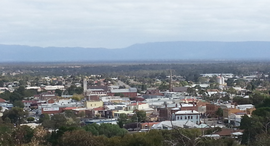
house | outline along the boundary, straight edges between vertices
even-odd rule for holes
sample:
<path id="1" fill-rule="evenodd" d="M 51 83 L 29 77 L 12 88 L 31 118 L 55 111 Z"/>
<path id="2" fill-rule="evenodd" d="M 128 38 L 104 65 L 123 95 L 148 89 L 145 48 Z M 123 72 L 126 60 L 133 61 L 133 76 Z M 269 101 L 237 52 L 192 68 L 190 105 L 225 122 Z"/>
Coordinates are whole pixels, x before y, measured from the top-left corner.
<path id="1" fill-rule="evenodd" d="M 194 110 L 189 110 L 185 111 L 179 111 L 175 113 L 175 120 L 178 121 L 190 121 L 197 124 L 200 124 L 200 113 Z"/>
<path id="2" fill-rule="evenodd" d="M 25 108 L 30 108 L 31 106 L 31 104 L 36 104 L 38 102 L 34 100 L 23 100 L 22 103 L 23 103 Z"/>
<path id="3" fill-rule="evenodd" d="M 147 90 L 143 96 L 142 94 L 143 98 L 147 99 L 158 98 L 164 97 L 163 96 L 163 94 L 159 92 L 161 91 L 157 89 L 152 89 L 154 90 Z"/>
<path id="4" fill-rule="evenodd" d="M 113 117 L 116 118 L 120 118 L 118 117 L 122 114 L 130 115 L 128 114 L 133 114 L 133 111 L 127 111 L 122 110 L 114 112 L 113 113 Z"/>
<path id="5" fill-rule="evenodd" d="M 85 103 L 85 107 L 88 109 L 90 109 L 99 107 L 103 107 L 103 101 L 86 101 Z"/>
<path id="6" fill-rule="evenodd" d="M 137 89 L 135 88 L 131 88 L 127 89 L 111 89 L 108 94 L 110 96 L 115 96 L 116 94 L 123 95 L 125 97 L 136 97 L 137 95 Z"/>
<path id="7" fill-rule="evenodd" d="M 188 87 L 173 87 L 172 91 L 175 92 L 187 92 Z"/>
<path id="8" fill-rule="evenodd" d="M 136 110 L 140 110 L 149 109 L 149 104 L 147 103 L 141 103 L 135 102 L 137 103 L 132 103 L 128 105 L 127 106 L 127 110 L 132 111 Z"/>
<path id="9" fill-rule="evenodd" d="M 6 101 L 4 99 L 0 98 L 0 103 L 5 103 Z"/>
<path id="10" fill-rule="evenodd" d="M 151 129 L 152 126 L 160 123 L 161 122 L 147 122 L 145 123 L 140 123 L 140 129 L 149 129 L 147 128 Z"/>
<path id="11" fill-rule="evenodd" d="M 215 117 L 216 115 L 216 111 L 219 110 L 217 109 L 221 107 L 215 104 L 206 104 L 206 115 L 211 117 Z"/>

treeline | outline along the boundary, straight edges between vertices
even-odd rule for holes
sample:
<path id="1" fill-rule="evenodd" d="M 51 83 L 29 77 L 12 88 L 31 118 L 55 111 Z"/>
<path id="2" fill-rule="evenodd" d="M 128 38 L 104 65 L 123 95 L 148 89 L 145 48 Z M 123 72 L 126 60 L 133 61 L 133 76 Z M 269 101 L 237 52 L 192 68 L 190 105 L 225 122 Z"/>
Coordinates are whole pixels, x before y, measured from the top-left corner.
<path id="1" fill-rule="evenodd" d="M 15 127 L 11 125 L 7 124 L 0 123 L 0 139 L 1 137 L 0 145 L 11 146 L 78 146 L 184 146 L 182 145 L 189 146 L 238 146 L 237 141 L 231 138 L 213 139 L 202 137 L 201 131 L 197 129 L 184 129 L 162 130 L 152 130 L 148 132 L 127 133 L 116 125 L 106 124 L 97 125 L 95 124 L 91 124 L 81 128 L 75 127 L 62 127 L 55 131 L 50 132 L 46 129 L 41 126 L 33 129 L 27 126 L 21 126 Z"/>
<path id="2" fill-rule="evenodd" d="M 178 75 L 185 76 L 186 80 L 193 81 L 197 82 L 199 75 L 203 73 L 232 73 L 238 75 L 248 75 L 252 72 L 258 72 L 268 74 L 270 69 L 270 64 L 267 62 L 225 62 L 201 63 L 195 62 L 197 63 L 191 63 L 159 64 L 137 64 L 115 65 L 98 65 L 100 64 L 91 65 L 83 64 L 73 68 L 67 65 L 65 66 L 62 65 L 58 66 L 21 66 L 20 70 L 24 71 L 28 74 L 37 76 L 44 75 L 44 76 L 51 75 L 57 75 L 61 76 L 70 75 L 80 75 L 101 74 L 105 76 L 113 77 L 117 77 L 121 75 L 135 76 L 142 77 L 156 78 L 158 77 L 163 78 L 169 75 L 169 71 L 168 70 L 172 69 L 174 75 Z M 5 71 L 6 70 L 12 71 L 12 66 L 10 67 L 5 67 Z M 14 68 L 14 71 L 18 70 L 18 68 Z"/>

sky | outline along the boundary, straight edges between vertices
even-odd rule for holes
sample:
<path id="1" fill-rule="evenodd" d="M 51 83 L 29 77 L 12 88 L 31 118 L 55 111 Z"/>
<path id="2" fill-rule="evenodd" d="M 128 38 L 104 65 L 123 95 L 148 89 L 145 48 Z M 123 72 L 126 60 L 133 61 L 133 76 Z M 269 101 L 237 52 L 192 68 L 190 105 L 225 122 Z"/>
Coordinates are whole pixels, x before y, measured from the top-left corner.
<path id="1" fill-rule="evenodd" d="M 63 47 L 91 47 L 120 48 L 126 47 L 138 43 L 176 41 L 270 41 L 270 0 L 168 0 L 1 0 L 0 9 L 0 44 L 8 44 L 25 45 L 46 47 L 50 46 Z"/>

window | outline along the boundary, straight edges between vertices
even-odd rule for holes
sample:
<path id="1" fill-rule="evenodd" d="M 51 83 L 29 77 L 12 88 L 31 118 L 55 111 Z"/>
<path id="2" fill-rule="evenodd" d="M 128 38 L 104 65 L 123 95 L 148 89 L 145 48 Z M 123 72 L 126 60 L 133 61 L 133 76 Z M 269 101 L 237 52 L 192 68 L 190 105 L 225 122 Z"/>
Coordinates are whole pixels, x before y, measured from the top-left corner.
<path id="1" fill-rule="evenodd" d="M 181 115 L 181 119 L 182 121 L 182 117 Z"/>
<path id="2" fill-rule="evenodd" d="M 188 116 L 188 119 L 190 119 L 190 116 Z"/>
<path id="3" fill-rule="evenodd" d="M 191 116 L 191 119 L 193 119 L 193 116 Z"/>
<path id="4" fill-rule="evenodd" d="M 179 116 L 178 115 L 177 120 L 179 120 Z"/>
<path id="5" fill-rule="evenodd" d="M 187 119 L 186 115 L 185 118 L 186 119 Z"/>
<path id="6" fill-rule="evenodd" d="M 197 114 L 196 119 L 198 119 L 198 115 Z"/>

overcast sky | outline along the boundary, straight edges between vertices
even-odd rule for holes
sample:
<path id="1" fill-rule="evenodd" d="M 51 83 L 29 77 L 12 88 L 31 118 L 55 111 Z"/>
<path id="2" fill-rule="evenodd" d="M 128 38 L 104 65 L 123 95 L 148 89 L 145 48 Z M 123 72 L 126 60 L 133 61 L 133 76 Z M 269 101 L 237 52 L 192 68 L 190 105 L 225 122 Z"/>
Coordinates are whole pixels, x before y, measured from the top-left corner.
<path id="1" fill-rule="evenodd" d="M 37 46 L 61 46 L 72 47 L 76 46 L 83 47 L 98 47 L 117 48 L 126 47 L 138 43 L 169 41 L 270 41 L 270 0 L 1 0 L 0 7 L 0 44 L 15 44 Z"/>

